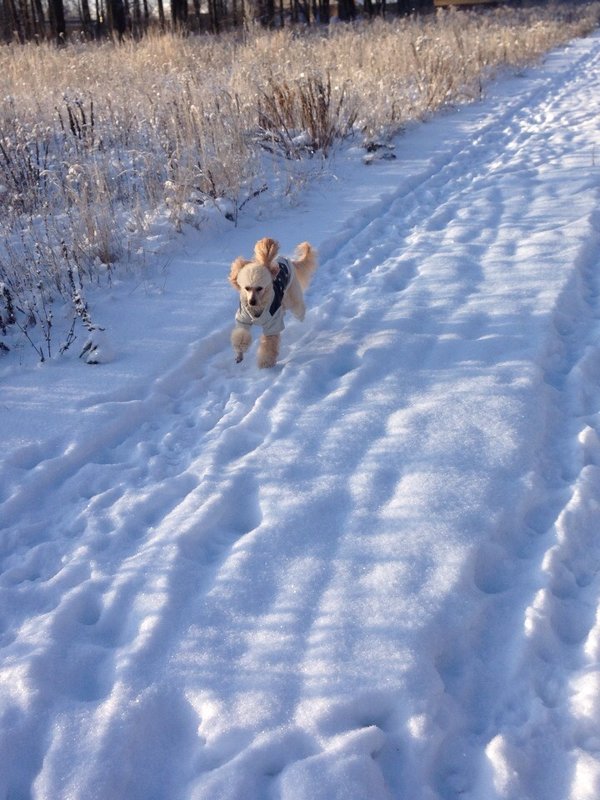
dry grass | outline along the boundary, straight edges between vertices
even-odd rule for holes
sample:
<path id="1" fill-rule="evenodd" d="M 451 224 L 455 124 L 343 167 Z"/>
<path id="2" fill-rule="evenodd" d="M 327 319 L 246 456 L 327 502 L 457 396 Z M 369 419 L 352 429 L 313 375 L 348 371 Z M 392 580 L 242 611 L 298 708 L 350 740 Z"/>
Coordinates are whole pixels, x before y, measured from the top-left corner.
<path id="1" fill-rule="evenodd" d="M 316 29 L 254 30 L 217 37 L 156 36 L 132 44 L 71 45 L 60 50 L 45 45 L 7 46 L 0 48 L 0 212 L 4 226 L 0 250 L 0 331 L 9 315 L 2 302 L 5 288 L 30 322 L 58 296 L 71 303 L 75 273 L 79 303 L 85 282 L 110 278 L 111 266 L 128 252 L 130 239 L 142 238 L 148 216 L 163 211 L 178 228 L 185 220 L 200 225 L 212 208 L 227 209 L 232 220 L 251 199 L 266 190 L 275 191 L 273 165 L 280 176 L 293 175 L 298 160 L 326 157 L 340 140 L 352 134 L 366 140 L 393 135 L 409 121 L 422 119 L 443 106 L 476 99 L 495 70 L 504 66 L 522 67 L 559 44 L 595 29 L 600 17 L 600 4 L 485 13 L 440 12 L 436 15 Z"/>

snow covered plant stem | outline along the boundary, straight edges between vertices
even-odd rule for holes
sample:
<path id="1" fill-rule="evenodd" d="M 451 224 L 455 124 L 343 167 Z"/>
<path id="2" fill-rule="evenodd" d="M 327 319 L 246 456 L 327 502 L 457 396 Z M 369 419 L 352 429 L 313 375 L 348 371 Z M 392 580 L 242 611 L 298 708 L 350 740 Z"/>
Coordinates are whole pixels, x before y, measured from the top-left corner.
<path id="1" fill-rule="evenodd" d="M 44 362 L 58 352 L 64 353 L 76 338 L 77 326 L 81 325 L 89 332 L 98 328 L 93 324 L 83 292 L 83 275 L 75 253 L 70 252 L 65 242 L 58 242 L 50 247 L 40 234 L 39 241 L 33 241 L 31 233 L 19 242 L 4 243 L 4 252 L 0 260 L 0 335 L 2 339 L 0 350 L 4 353 L 20 348 L 26 342 L 35 352 L 40 362 Z"/>

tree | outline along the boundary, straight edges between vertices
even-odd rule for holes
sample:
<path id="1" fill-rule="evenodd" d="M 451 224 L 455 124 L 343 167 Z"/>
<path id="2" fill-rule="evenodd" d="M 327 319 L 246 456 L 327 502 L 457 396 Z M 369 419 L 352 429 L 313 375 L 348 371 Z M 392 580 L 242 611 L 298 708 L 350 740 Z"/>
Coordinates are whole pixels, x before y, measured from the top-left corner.
<path id="1" fill-rule="evenodd" d="M 66 27 L 63 0 L 49 0 L 49 15 L 50 31 L 53 39 L 59 44 L 64 44 L 66 36 Z"/>
<path id="2" fill-rule="evenodd" d="M 174 27 L 186 28 L 188 19 L 188 4 L 187 0 L 171 0 L 171 16 Z"/>
<path id="3" fill-rule="evenodd" d="M 157 6 L 159 18 L 159 23 L 161 31 L 164 31 L 166 27 L 166 22 L 164 10 L 163 0 L 157 0 Z"/>
<path id="4" fill-rule="evenodd" d="M 125 34 L 127 27 L 126 12 L 123 0 L 107 0 L 107 8 L 106 6 L 108 28 L 112 32 L 116 33 L 119 39 L 122 40 Z"/>
<path id="5" fill-rule="evenodd" d="M 275 20 L 275 4 L 274 0 L 259 0 L 257 5 L 258 19 L 261 24 L 265 27 L 273 27 Z"/>
<path id="6" fill-rule="evenodd" d="M 89 0 L 81 0 L 80 5 L 80 18 L 82 26 L 83 31 L 86 37 L 93 37 L 93 27 L 89 4 Z"/>
<path id="7" fill-rule="evenodd" d="M 318 0 L 318 19 L 320 23 L 324 24 L 328 24 L 330 21 L 330 5 L 329 0 Z"/>
<path id="8" fill-rule="evenodd" d="M 345 21 L 350 21 L 355 19 L 357 14 L 355 0 L 339 0 L 338 7 L 338 15 L 340 20 Z"/>

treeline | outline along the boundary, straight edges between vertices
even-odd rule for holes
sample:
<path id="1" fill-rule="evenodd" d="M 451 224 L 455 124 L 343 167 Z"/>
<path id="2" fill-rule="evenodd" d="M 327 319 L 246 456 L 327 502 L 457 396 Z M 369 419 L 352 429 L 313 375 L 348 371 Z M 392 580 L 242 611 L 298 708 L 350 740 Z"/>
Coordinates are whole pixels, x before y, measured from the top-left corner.
<path id="1" fill-rule="evenodd" d="M 138 0 L 75 0 L 76 6 L 62 0 L 0 0 L 0 36 L 4 43 L 53 40 L 60 44 L 73 35 L 89 40 L 105 38 L 111 36 L 141 38 L 150 30 L 166 30 L 170 29 L 217 33 L 241 26 L 249 20 L 256 21 L 266 27 L 281 27 L 291 24 L 327 24 L 333 16 L 343 21 L 352 21 L 360 14 L 368 16 L 404 14 L 432 7 L 432 0 L 394 0 L 393 4 L 387 4 L 385 0 L 361 0 L 360 7 L 355 0 L 168 0 Z"/>

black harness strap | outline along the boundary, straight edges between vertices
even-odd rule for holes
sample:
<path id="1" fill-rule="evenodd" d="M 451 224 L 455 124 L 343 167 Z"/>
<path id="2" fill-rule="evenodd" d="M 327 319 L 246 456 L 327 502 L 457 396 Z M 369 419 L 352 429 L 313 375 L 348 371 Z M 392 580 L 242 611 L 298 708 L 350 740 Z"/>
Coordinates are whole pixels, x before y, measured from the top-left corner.
<path id="1" fill-rule="evenodd" d="M 273 280 L 274 298 L 268 312 L 273 316 L 281 306 L 285 291 L 290 281 L 290 267 L 285 259 L 278 260 L 279 271 L 277 275 Z"/>

